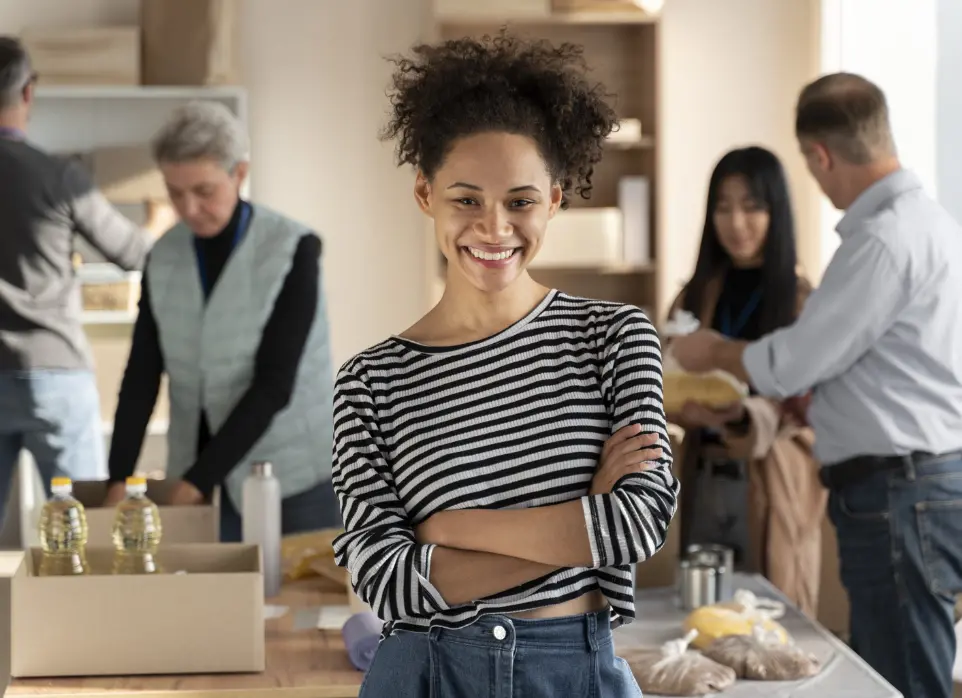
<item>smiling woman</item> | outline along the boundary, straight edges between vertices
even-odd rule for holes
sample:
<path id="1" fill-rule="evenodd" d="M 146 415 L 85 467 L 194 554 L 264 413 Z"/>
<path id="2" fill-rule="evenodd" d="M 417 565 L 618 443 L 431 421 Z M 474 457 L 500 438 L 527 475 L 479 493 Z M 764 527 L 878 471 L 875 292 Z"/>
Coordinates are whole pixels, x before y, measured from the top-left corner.
<path id="1" fill-rule="evenodd" d="M 438 305 L 412 327 L 353 358 L 340 370 L 335 387 L 334 480 L 347 530 L 334 544 L 338 562 L 349 569 L 355 590 L 389 624 L 363 688 L 361 696 L 640 696 L 626 665 L 613 655 L 611 627 L 634 618 L 631 565 L 646 560 L 662 546 L 677 498 L 662 402 L 660 346 L 652 325 L 637 307 L 568 296 L 535 283 L 526 270 L 542 246 L 548 222 L 572 195 L 590 196 L 591 174 L 616 119 L 601 86 L 589 83 L 579 47 L 521 41 L 504 34 L 478 41 L 465 39 L 415 49 L 412 57 L 398 59 L 392 95 L 393 115 L 384 136 L 398 139 L 398 162 L 416 167 L 415 199 L 434 224 L 438 247 L 448 261 L 446 290 Z"/>

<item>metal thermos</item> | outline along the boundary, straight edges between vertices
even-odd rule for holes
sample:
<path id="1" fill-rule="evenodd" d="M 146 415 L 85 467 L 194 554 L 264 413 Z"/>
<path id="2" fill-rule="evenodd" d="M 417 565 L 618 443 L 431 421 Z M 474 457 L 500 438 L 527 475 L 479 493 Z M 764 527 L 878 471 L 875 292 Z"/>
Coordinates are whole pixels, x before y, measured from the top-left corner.
<path id="1" fill-rule="evenodd" d="M 279 481 L 273 474 L 271 462 L 254 462 L 243 486 L 242 521 L 242 538 L 245 543 L 259 545 L 261 549 L 265 597 L 270 598 L 276 596 L 280 591 L 282 579 L 281 548 L 281 497 Z"/>
<path id="2" fill-rule="evenodd" d="M 718 601 L 730 601 L 733 597 L 732 578 L 734 571 L 734 550 L 728 546 L 713 544 L 693 544 L 686 547 L 686 557 L 689 561 L 715 568 L 718 587 Z"/>
<path id="3" fill-rule="evenodd" d="M 691 611 L 704 606 L 719 602 L 718 587 L 718 572 L 714 566 L 688 560 L 681 560 L 679 568 L 679 585 L 680 605 L 685 610 Z"/>

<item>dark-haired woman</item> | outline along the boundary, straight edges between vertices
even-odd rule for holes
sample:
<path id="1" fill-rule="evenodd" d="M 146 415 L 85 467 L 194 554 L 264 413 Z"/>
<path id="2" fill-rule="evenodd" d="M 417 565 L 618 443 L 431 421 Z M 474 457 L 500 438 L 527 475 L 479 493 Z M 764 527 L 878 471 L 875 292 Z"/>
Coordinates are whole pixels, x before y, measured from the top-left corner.
<path id="1" fill-rule="evenodd" d="M 627 666 L 613 652 L 611 627 L 634 617 L 631 565 L 645 561 L 662 546 L 677 498 L 662 402 L 660 345 L 654 328 L 639 308 L 570 296 L 537 284 L 526 272 L 544 239 L 548 222 L 573 193 L 588 197 L 590 175 L 616 119 L 600 87 L 588 82 L 579 48 L 522 41 L 503 35 L 478 41 L 466 39 L 415 48 L 412 57 L 399 60 L 392 93 L 393 117 L 385 135 L 398 138 L 398 160 L 416 167 L 415 199 L 434 224 L 438 246 L 447 260 L 446 289 L 438 305 L 412 327 L 359 354 L 342 367 L 336 382 L 334 479 L 347 531 L 335 542 L 336 560 L 350 571 L 354 589 L 386 622 L 384 637 L 365 680 L 361 696 L 524 696 L 529 698 L 596 695 L 617 698 L 641 695 Z"/>
<path id="2" fill-rule="evenodd" d="M 754 395 L 717 411 L 692 403 L 669 419 L 686 429 L 682 469 L 682 544 L 716 543 L 733 547 L 740 566 L 762 571 L 807 613 L 816 611 L 821 553 L 821 526 L 826 499 L 812 454 L 813 433 L 803 422 L 800 398 L 781 403 Z M 729 151 L 717 164 L 710 179 L 704 229 L 694 275 L 673 306 L 692 312 L 703 325 L 730 337 L 749 341 L 793 323 L 812 288 L 797 271 L 794 225 L 787 182 L 782 165 L 773 153 L 758 146 Z"/>

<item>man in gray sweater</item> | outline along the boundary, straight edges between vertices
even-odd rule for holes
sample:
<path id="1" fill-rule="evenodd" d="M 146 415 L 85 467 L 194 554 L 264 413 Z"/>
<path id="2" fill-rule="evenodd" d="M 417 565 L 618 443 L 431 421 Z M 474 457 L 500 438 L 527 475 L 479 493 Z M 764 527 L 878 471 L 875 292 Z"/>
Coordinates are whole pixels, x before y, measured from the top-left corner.
<path id="1" fill-rule="evenodd" d="M 72 264 L 74 234 L 79 234 L 111 262 L 126 270 L 142 269 L 152 237 L 117 211 L 94 186 L 88 174 L 77 164 L 51 156 L 28 143 L 25 132 L 37 82 L 28 56 L 17 40 L 0 36 L 0 264 L 0 517 L 7 498 L 12 474 L 22 448 L 32 453 L 47 487 L 53 475 L 64 475 L 76 479 L 107 479 L 98 395 L 87 338 L 82 327 L 80 289 Z"/>

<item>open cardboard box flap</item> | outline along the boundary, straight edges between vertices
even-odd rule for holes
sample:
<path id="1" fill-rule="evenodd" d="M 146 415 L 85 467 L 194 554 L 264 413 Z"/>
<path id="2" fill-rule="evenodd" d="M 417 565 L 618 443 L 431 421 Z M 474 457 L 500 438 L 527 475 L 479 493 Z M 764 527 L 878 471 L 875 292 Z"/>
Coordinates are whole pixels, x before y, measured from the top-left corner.
<path id="1" fill-rule="evenodd" d="M 24 677 L 256 672 L 264 670 L 263 581 L 260 548 L 243 544 L 191 544 L 162 546 L 156 558 L 164 573 L 153 575 L 112 575 L 113 549 L 93 546 L 86 550 L 91 574 L 77 577 L 36 577 L 42 553 L 37 547 L 29 550 L 19 571 L 13 576 L 12 599 L 9 628 L 10 652 L 4 655 L 11 676 Z"/>
<path id="2" fill-rule="evenodd" d="M 215 543 L 219 541 L 220 529 L 220 488 L 215 488 L 210 503 L 194 506 L 169 506 L 165 504 L 170 498 L 170 494 L 177 481 L 147 479 L 147 496 L 159 506 L 162 529 L 162 544 Z M 85 507 L 88 526 L 88 546 L 110 546 L 112 542 L 112 530 L 115 508 L 102 506 L 108 485 L 106 481 L 74 481 L 73 494 Z"/>

